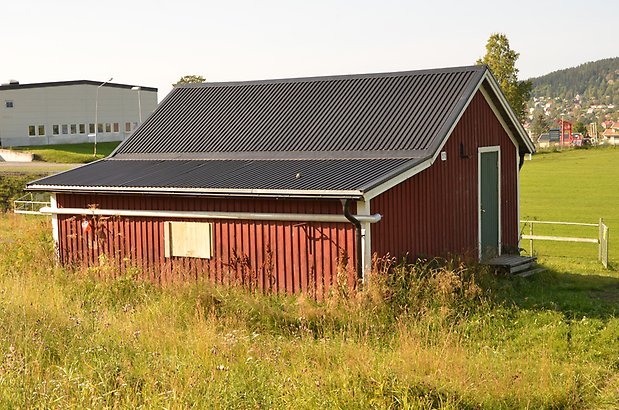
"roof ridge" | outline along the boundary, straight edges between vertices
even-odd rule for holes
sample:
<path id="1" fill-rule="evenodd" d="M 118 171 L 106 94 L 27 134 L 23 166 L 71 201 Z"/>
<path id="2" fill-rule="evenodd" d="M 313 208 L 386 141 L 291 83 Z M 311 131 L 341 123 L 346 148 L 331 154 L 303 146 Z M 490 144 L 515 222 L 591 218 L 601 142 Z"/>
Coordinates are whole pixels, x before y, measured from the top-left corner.
<path id="1" fill-rule="evenodd" d="M 307 82 L 349 80 L 394 77 L 418 75 L 437 74 L 459 72 L 477 72 L 487 70 L 487 65 L 470 65 L 468 66 L 461 66 L 442 68 L 411 70 L 387 72 L 346 74 L 336 75 L 295 77 L 253 80 L 227 81 L 217 82 L 192 83 L 177 85 L 176 88 L 195 88 L 218 87 L 243 86 L 246 85 L 272 84 Z"/>
<path id="2" fill-rule="evenodd" d="M 178 153 L 121 153 L 108 157 L 108 159 L 121 160 L 243 160 L 258 161 L 265 160 L 269 161 L 290 160 L 345 160 L 368 159 L 381 159 L 420 158 L 428 156 L 428 150 L 343 150 L 341 151 L 245 151 Z"/>

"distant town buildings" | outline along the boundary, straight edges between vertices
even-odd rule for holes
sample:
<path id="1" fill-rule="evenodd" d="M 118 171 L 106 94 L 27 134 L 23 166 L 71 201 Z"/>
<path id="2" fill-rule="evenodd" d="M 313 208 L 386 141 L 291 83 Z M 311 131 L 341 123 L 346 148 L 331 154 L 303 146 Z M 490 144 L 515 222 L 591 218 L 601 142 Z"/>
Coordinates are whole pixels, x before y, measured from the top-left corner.
<path id="1" fill-rule="evenodd" d="M 86 80 L 24 84 L 14 81 L 0 85 L 0 146 L 4 147 L 93 142 L 96 134 L 97 142 L 124 140 L 157 106 L 157 88 Z"/>

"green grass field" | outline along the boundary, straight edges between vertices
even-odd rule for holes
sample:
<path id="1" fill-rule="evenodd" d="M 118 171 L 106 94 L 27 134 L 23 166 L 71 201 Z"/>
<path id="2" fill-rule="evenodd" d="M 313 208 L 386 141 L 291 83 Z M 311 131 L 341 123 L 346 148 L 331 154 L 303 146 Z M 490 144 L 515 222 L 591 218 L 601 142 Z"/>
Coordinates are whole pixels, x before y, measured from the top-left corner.
<path id="1" fill-rule="evenodd" d="M 619 149 L 607 148 L 572 150 L 534 155 L 532 161 L 526 161 L 521 172 L 521 219 L 531 219 L 547 221 L 597 223 L 601 217 L 610 228 L 609 257 L 612 266 L 619 266 Z M 586 244 L 559 242 L 540 242 L 534 242 L 534 248 L 541 262 L 558 268 L 563 267 L 575 269 L 579 272 L 603 272 L 597 260 L 597 244 Z M 535 225 L 535 234 L 574 237 L 597 237 L 598 233 L 597 228 L 580 227 L 576 228 Z M 529 252 L 529 243 L 525 239 L 520 246 Z"/>
<path id="2" fill-rule="evenodd" d="M 577 247 L 574 252 L 556 255 L 552 245 L 536 245 L 547 271 L 528 278 L 498 276 L 480 267 L 448 267 L 406 266 L 373 273 L 371 289 L 357 294 L 335 293 L 320 303 L 305 298 L 264 295 L 202 283 L 178 284 L 162 288 L 128 277 L 104 279 L 111 266 L 102 265 L 85 270 L 64 269 L 54 263 L 50 219 L 3 213 L 0 217 L 0 408 L 276 408 L 563 409 L 619 409 L 619 273 L 601 268 L 594 250 Z M 592 150 L 539 155 L 525 165 L 522 177 L 523 216 L 554 220 L 593 221 L 603 215 L 615 230 L 618 216 L 613 210 L 612 176 L 618 151 Z M 572 172 L 577 163 L 578 184 L 545 177 L 550 172 Z M 568 201 L 573 201 L 571 211 L 560 207 Z M 595 179 L 579 177 L 586 172 Z"/>
<path id="3" fill-rule="evenodd" d="M 119 142 L 103 142 L 97 144 L 97 155 L 93 157 L 93 144 L 88 143 L 78 144 L 66 144 L 41 146 L 19 147 L 15 149 L 31 152 L 35 154 L 35 159 L 39 161 L 59 163 L 87 163 L 108 156 L 119 144 Z"/>

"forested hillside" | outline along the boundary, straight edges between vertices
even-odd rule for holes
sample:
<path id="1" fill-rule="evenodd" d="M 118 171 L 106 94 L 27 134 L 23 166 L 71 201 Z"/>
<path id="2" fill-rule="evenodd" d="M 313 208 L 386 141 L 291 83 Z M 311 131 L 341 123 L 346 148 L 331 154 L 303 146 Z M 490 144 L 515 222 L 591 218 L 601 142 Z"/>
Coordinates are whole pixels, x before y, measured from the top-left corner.
<path id="1" fill-rule="evenodd" d="M 528 103 L 528 124 L 524 125 L 529 128 L 534 137 L 556 125 L 562 115 L 566 120 L 575 124 L 579 132 L 586 133 L 585 126 L 592 123 L 601 124 L 608 120 L 619 121 L 619 57 L 615 57 L 592 62 L 585 63 L 575 67 L 556 71 L 540 77 L 530 79 L 533 86 L 530 99 Z"/>
<path id="2" fill-rule="evenodd" d="M 579 96 L 595 104 L 619 104 L 619 57 L 584 63 L 576 67 L 556 71 L 540 77 L 531 79 L 533 84 L 532 97 L 547 97 L 571 100 Z"/>

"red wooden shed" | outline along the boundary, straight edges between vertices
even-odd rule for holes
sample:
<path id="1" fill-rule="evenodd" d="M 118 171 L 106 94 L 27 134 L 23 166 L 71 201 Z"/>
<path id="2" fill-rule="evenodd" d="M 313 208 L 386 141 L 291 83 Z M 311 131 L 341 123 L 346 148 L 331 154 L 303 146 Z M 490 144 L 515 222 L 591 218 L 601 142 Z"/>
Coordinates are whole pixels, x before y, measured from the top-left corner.
<path id="1" fill-rule="evenodd" d="M 236 283 L 276 292 L 306 292 L 321 296 L 342 276 L 353 286 L 371 269 L 371 255 L 447 256 L 456 254 L 484 258 L 506 252 L 517 252 L 519 237 L 519 170 L 525 154 L 535 150 L 486 65 L 420 71 L 225 83 L 190 84 L 176 87 L 153 113 L 109 158 L 29 183 L 29 190 L 52 191 L 52 206 L 44 210 L 53 215 L 53 232 L 59 258 L 64 264 L 111 265 L 121 271 L 133 267 L 152 280 L 161 282 L 187 278 L 207 278 L 215 282 Z"/>

